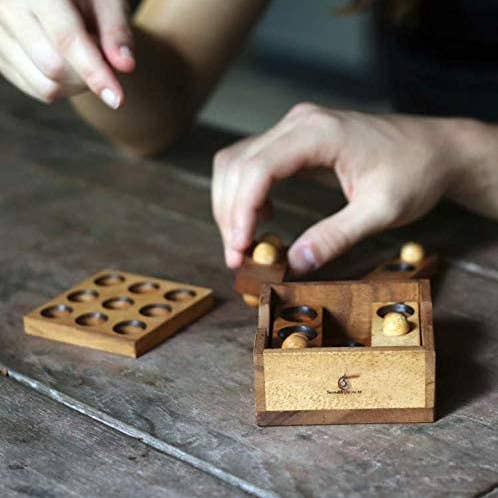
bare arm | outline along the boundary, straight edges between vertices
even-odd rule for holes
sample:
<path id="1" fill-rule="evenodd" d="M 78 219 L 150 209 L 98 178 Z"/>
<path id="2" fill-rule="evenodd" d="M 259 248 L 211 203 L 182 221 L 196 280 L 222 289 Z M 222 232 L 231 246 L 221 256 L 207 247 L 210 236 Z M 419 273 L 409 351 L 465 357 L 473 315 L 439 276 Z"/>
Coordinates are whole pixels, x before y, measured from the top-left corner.
<path id="1" fill-rule="evenodd" d="M 109 110 L 89 92 L 72 98 L 73 105 L 83 117 L 116 144 L 134 153 L 145 155 L 157 153 L 167 147 L 190 122 L 220 77 L 224 69 L 238 51 L 248 32 L 266 6 L 268 0 L 144 0 L 134 19 L 136 68 L 132 74 L 119 76 L 126 98 L 125 105 L 117 111 Z"/>

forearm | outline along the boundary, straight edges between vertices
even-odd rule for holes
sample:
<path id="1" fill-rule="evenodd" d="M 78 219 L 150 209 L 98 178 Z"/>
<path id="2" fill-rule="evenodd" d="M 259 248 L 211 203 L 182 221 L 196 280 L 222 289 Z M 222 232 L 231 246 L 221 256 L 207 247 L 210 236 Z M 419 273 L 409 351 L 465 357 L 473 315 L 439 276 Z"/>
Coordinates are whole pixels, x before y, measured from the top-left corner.
<path id="1" fill-rule="evenodd" d="M 92 93 L 85 93 L 72 98 L 72 104 L 82 117 L 117 146 L 137 155 L 151 155 L 159 152 L 173 142 L 178 135 L 189 123 L 198 104 L 193 97 L 193 84 L 189 69 L 181 55 L 170 46 L 160 42 L 151 35 L 138 28 L 135 30 L 135 49 L 137 64 L 135 71 L 129 75 L 121 75 L 119 79 L 123 87 L 126 97 L 125 105 L 117 111 L 106 108 Z"/>
<path id="2" fill-rule="evenodd" d="M 234 0 L 227 2 L 220 0 L 206 0 L 202 2 L 183 0 L 148 0 L 143 3 L 134 20 L 137 66 L 133 74 L 120 76 L 126 96 L 125 105 L 117 111 L 107 110 L 91 94 L 85 94 L 72 99 L 76 109 L 85 119 L 116 144 L 134 153 L 149 155 L 163 150 L 186 128 L 243 42 L 247 33 L 265 6 L 267 0 Z"/>
<path id="3" fill-rule="evenodd" d="M 498 126 L 468 119 L 448 119 L 444 127 L 444 133 L 449 139 L 452 149 L 449 157 L 453 164 L 454 174 L 448 190 L 447 195 L 450 199 L 479 214 L 498 220 Z"/>

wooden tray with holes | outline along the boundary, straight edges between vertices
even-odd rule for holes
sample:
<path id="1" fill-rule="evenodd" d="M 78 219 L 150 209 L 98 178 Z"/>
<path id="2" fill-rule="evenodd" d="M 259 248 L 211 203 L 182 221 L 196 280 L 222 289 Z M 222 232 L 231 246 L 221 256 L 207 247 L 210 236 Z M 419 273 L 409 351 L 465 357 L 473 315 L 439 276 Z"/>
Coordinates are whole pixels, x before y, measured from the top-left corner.
<path id="1" fill-rule="evenodd" d="M 214 303 L 212 290 L 205 288 L 177 282 L 112 270 L 104 270 L 83 281 L 74 287 L 24 316 L 24 327 L 27 334 L 62 342 L 137 358 L 207 312 Z"/>
<path id="2" fill-rule="evenodd" d="M 263 287 L 260 300 L 259 319 L 254 349 L 256 416 L 258 425 L 277 425 L 429 422 L 434 420 L 435 386 L 435 358 L 430 287 L 429 280 L 384 280 L 268 284 Z M 409 334 L 398 337 L 386 337 L 379 334 L 383 316 L 390 311 L 403 312 L 410 324 Z M 281 349 L 281 341 L 286 338 L 280 333 L 293 327 L 309 335 L 310 347 L 302 349 Z"/>

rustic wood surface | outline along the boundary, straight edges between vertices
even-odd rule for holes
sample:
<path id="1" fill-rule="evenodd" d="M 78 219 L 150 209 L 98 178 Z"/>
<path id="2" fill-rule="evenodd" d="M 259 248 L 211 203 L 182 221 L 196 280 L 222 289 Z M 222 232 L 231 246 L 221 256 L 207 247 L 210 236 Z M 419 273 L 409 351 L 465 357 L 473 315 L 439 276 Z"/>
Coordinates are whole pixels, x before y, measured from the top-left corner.
<path id="1" fill-rule="evenodd" d="M 203 498 L 209 495 L 229 497 L 235 495 L 246 496 L 219 480 L 152 449 L 147 445 L 110 430 L 88 418 L 17 383 L 12 379 L 0 378 L 0 493 L 2 497 L 17 496 L 21 497 L 30 496 L 49 498 L 75 496 L 150 497 L 178 496 Z"/>
<path id="2" fill-rule="evenodd" d="M 257 315 L 232 291 L 233 277 L 223 266 L 221 243 L 210 214 L 209 179 L 213 151 L 236 137 L 201 126 L 165 157 L 150 161 L 121 156 L 83 126 L 64 104 L 49 108 L 38 106 L 2 84 L 0 120 L 0 220 L 1 238 L 0 367 L 11 369 L 15 380 L 0 378 L 1 405 L 0 454 L 11 454 L 28 469 L 14 470 L 0 465 L 0 486 L 23 487 L 27 496 L 92 495 L 112 475 L 115 493 L 126 496 L 135 475 L 140 489 L 137 496 L 167 488 L 169 496 L 195 496 L 204 485 L 204 496 L 240 492 L 240 485 L 259 496 L 494 496 L 498 485 L 498 318 L 498 226 L 445 203 L 417 225 L 369 239 L 311 277 L 321 279 L 360 277 L 396 254 L 402 241 L 415 239 L 441 255 L 444 265 L 434 285 L 438 422 L 424 425 L 342 426 L 258 428 L 255 423 L 252 354 Z M 137 361 L 23 335 L 21 316 L 101 268 L 109 267 L 214 288 L 218 302 L 213 311 Z M 305 227 L 344 203 L 341 195 L 299 178 L 275 188 L 276 221 L 268 226 L 289 241 Z M 141 453 L 137 442 L 117 433 L 130 435 L 165 455 L 154 455 L 155 463 L 122 463 L 122 473 L 79 463 L 90 462 L 94 450 L 97 461 L 126 462 L 127 451 Z M 29 384 L 30 388 L 78 410 L 80 414 L 18 386 L 14 382 Z M 25 432 L 40 423 L 44 437 L 22 439 Z M 182 463 L 189 460 L 204 473 L 219 475 L 218 484 Z M 168 476 L 175 472 L 179 480 L 168 484 Z M 60 457 L 64 471 L 54 472 Z M 167 454 L 176 454 L 177 464 Z"/>

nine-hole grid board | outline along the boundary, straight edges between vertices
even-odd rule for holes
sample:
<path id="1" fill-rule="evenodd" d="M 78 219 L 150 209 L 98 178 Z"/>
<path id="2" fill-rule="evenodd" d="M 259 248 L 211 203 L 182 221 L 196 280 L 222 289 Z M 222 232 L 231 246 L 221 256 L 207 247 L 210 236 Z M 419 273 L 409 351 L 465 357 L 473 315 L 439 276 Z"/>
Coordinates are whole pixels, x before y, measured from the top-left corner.
<path id="1" fill-rule="evenodd" d="M 154 347 L 207 312 L 214 304 L 212 289 L 113 270 L 103 270 L 87 279 L 23 317 L 26 334 L 132 357 L 137 357 Z"/>

